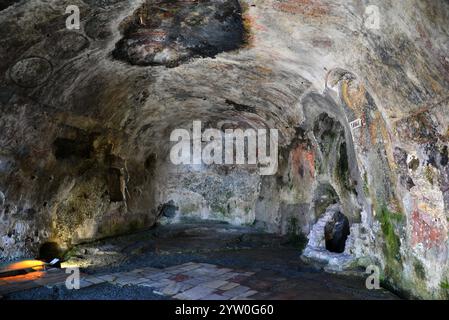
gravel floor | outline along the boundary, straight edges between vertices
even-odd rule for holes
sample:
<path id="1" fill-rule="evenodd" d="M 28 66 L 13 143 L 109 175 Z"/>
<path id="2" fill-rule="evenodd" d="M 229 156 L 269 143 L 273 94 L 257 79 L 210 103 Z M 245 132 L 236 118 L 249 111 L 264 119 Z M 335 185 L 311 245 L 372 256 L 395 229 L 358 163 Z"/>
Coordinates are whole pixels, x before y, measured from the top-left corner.
<path id="1" fill-rule="evenodd" d="M 165 300 L 168 298 L 153 293 L 152 289 L 136 286 L 127 286 L 121 287 L 114 285 L 105 283 L 79 290 L 68 290 L 64 287 L 45 288 L 47 287 L 38 288 L 22 292 L 18 292 L 11 294 L 4 298 L 6 300 Z"/>

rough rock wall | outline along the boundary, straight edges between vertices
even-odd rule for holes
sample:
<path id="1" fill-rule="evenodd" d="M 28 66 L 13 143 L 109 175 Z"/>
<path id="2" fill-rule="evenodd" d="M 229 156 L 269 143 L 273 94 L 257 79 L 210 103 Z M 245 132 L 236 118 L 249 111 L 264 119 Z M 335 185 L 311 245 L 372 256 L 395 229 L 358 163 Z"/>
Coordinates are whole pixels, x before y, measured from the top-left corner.
<path id="1" fill-rule="evenodd" d="M 182 218 L 197 218 L 226 221 L 230 223 L 240 225 L 253 223 L 255 219 L 255 204 L 259 193 L 260 183 L 260 176 L 255 172 L 250 172 L 236 168 L 225 169 L 221 168 L 210 168 L 198 169 L 174 168 L 168 175 L 163 186 L 161 186 L 160 203 L 168 203 L 172 200 L 176 206 L 176 215 L 167 217 L 168 222 L 177 222 Z"/>
<path id="2" fill-rule="evenodd" d="M 152 1 L 91 0 L 37 1 L 7 1 L 0 9 L 0 108 L 0 255 L 2 259 L 34 254 L 39 246 L 46 241 L 57 241 L 62 247 L 153 225 L 165 204 L 172 199 L 180 214 L 189 214 L 195 204 L 195 215 L 248 223 L 255 222 L 271 231 L 285 232 L 293 221 L 306 234 L 329 204 L 339 200 L 351 223 L 360 224 L 354 244 L 356 256 L 382 266 L 384 278 L 397 288 L 422 297 L 443 298 L 448 294 L 448 231 L 449 193 L 448 138 L 449 130 L 447 89 L 449 85 L 449 4 L 445 1 L 385 1 L 376 4 L 380 14 L 380 29 L 367 28 L 364 16 L 368 1 L 306 0 L 240 0 L 242 22 L 236 21 L 236 1 L 229 1 L 217 14 L 217 3 L 197 9 L 186 9 L 187 2 L 179 1 L 179 10 L 158 15 L 153 24 L 145 13 L 145 5 L 151 7 Z M 170 132 L 175 128 L 187 128 L 195 119 L 213 125 L 225 119 L 250 128 L 279 128 L 281 153 L 279 169 L 275 176 L 259 178 L 246 168 L 229 169 L 209 167 L 199 171 L 188 168 L 172 168 L 167 159 Z M 64 11 L 68 4 L 80 6 L 81 30 L 66 30 Z M 204 17 L 219 19 L 223 28 L 211 30 Z M 230 47 L 220 47 L 219 42 L 229 36 L 237 41 Z M 199 32 L 215 35 L 200 43 L 195 36 Z M 352 130 L 348 122 L 361 118 L 362 127 Z M 243 27 L 238 33 L 226 33 L 228 26 Z M 172 31 L 184 22 L 180 35 Z"/>

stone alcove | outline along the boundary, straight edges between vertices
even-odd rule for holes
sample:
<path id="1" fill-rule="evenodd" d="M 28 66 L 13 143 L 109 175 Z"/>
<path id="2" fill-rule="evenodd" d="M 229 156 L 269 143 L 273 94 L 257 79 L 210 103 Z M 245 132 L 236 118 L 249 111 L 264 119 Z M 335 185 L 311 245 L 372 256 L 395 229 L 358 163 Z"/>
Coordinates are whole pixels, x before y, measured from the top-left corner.
<path id="1" fill-rule="evenodd" d="M 342 253 L 345 249 L 346 241 L 350 233 L 349 222 L 348 218 L 340 211 L 335 211 L 331 217 L 327 222 L 324 228 L 325 247 L 327 251 L 338 253 Z"/>

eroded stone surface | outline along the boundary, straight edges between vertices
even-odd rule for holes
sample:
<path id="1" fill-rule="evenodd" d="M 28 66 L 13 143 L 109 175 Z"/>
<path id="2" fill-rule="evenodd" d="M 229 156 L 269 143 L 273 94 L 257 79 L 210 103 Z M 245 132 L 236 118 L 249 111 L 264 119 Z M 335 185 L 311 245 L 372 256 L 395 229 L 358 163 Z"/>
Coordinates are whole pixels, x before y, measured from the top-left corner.
<path id="1" fill-rule="evenodd" d="M 22 87 L 31 88 L 35 87 L 46 82 L 46 81 L 52 72 L 52 67 L 51 63 L 47 59 L 40 57 L 30 57 L 19 61 L 11 68 L 10 73 L 11 80 L 18 85 Z"/>

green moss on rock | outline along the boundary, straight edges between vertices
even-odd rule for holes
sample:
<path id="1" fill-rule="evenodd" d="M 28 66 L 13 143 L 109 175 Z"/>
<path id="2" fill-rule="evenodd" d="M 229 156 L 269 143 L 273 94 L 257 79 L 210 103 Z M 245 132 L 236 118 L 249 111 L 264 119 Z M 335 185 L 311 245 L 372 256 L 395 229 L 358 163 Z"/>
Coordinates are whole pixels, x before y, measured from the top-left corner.
<path id="1" fill-rule="evenodd" d="M 449 299 L 449 281 L 447 278 L 442 281 L 441 281 L 440 285 L 441 293 L 442 298 L 447 299 Z"/>
<path id="2" fill-rule="evenodd" d="M 425 176 L 429 183 L 433 185 L 434 181 L 433 172 L 430 166 L 428 166 L 430 165 L 426 166 L 425 171 Z"/>
<path id="3" fill-rule="evenodd" d="M 413 264 L 414 270 L 416 275 L 420 280 L 424 280 L 426 279 L 426 275 L 424 266 L 423 265 L 419 260 L 415 259 L 414 263 Z"/>
<path id="4" fill-rule="evenodd" d="M 399 223 L 404 220 L 401 214 L 389 211 L 387 207 L 383 206 L 380 211 L 378 218 L 381 224 L 381 229 L 383 234 L 384 240 L 384 246 L 383 250 L 384 252 L 386 265 L 385 272 L 386 276 L 398 283 L 398 280 L 400 280 L 400 273 L 402 269 L 400 250 L 401 243 L 399 237 L 396 233 L 395 228 L 395 223 Z"/>
<path id="5" fill-rule="evenodd" d="M 369 196 L 369 192 L 368 181 L 367 173 L 365 172 L 363 176 L 363 186 L 364 194 L 367 196 Z"/>

